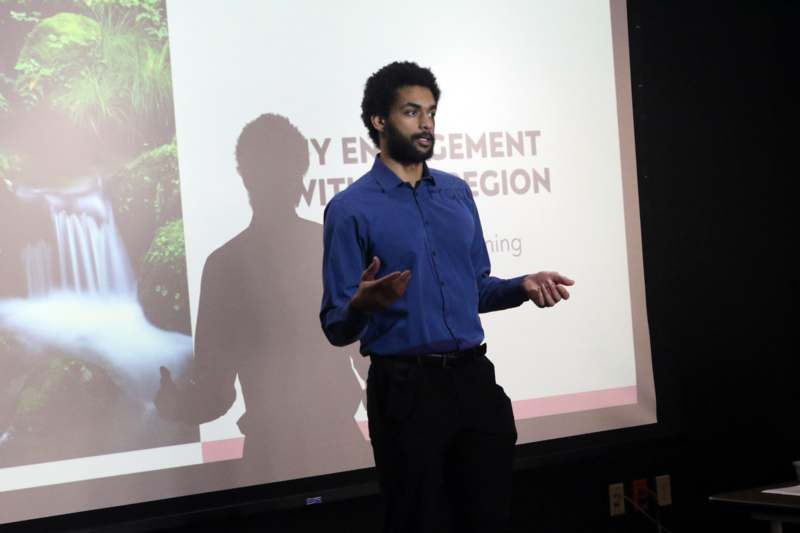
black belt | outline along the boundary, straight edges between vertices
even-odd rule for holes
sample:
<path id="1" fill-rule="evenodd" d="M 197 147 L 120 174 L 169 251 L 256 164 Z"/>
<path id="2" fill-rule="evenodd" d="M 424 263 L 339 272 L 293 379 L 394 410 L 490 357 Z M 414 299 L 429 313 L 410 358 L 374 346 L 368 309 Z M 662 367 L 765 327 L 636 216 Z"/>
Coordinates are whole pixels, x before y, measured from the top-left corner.
<path id="1" fill-rule="evenodd" d="M 443 353 L 435 353 L 419 355 L 370 355 L 371 362 L 387 362 L 413 364 L 424 366 L 433 366 L 442 368 L 456 366 L 475 359 L 485 355 L 487 348 L 486 343 L 463 350 Z"/>

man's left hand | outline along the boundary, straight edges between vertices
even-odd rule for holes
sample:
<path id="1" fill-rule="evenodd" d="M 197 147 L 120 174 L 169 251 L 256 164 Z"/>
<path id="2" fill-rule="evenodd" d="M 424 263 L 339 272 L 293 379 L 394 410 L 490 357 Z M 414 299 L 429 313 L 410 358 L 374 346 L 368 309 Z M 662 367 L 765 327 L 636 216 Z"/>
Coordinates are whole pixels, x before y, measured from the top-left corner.
<path id="1" fill-rule="evenodd" d="M 540 308 L 547 307 L 551 307 L 563 299 L 567 300 L 570 296 L 565 286 L 569 286 L 574 285 L 574 281 L 556 272 L 539 272 L 539 273 L 527 275 L 523 280 L 523 286 L 528 295 L 529 299 L 535 303 Z"/>

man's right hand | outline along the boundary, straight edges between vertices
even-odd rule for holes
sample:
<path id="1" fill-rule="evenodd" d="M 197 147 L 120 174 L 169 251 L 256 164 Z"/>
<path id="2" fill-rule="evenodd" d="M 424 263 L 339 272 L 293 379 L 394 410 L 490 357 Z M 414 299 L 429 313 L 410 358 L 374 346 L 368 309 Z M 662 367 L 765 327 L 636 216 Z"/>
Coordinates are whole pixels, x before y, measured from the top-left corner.
<path id="1" fill-rule="evenodd" d="M 357 310 L 369 313 L 380 311 L 387 308 L 400 298 L 406 291 L 411 275 L 411 270 L 406 270 L 402 272 L 396 271 L 375 280 L 375 275 L 380 268 L 380 261 L 379 257 L 373 257 L 372 262 L 362 274 L 358 289 L 351 300 L 351 306 Z"/>

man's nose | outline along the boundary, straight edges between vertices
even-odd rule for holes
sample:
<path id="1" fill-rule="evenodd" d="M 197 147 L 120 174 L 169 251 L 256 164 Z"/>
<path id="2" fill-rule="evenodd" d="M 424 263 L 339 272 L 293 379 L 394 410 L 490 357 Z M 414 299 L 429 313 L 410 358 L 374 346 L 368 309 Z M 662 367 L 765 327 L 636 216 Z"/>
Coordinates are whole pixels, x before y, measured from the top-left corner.
<path id="1" fill-rule="evenodd" d="M 433 121 L 432 117 L 422 112 L 420 122 L 420 128 L 425 131 L 430 131 L 433 127 Z"/>

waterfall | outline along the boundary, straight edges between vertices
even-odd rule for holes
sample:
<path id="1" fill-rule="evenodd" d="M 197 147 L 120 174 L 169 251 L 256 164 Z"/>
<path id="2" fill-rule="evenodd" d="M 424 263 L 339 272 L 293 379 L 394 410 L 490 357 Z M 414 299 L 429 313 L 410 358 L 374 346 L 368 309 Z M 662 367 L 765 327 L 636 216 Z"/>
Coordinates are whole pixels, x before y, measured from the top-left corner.
<path id="1" fill-rule="evenodd" d="M 56 291 L 63 291 L 89 295 L 102 295 L 135 298 L 136 285 L 131 266 L 114 219 L 113 210 L 109 201 L 103 198 L 99 191 L 92 191 L 79 196 L 58 196 L 45 193 L 44 198 L 48 205 L 56 239 L 55 262 L 49 245 L 42 241 L 27 245 L 23 251 L 23 260 L 30 296 L 43 296 Z"/>
<path id="2" fill-rule="evenodd" d="M 159 366 L 168 366 L 176 376 L 192 358 L 192 338 L 184 334 L 161 330 L 148 321 L 138 300 L 136 282 L 128 255 L 115 222 L 111 203 L 103 195 L 99 187 L 89 190 L 59 192 L 36 190 L 16 191 L 21 200 L 46 203 L 55 237 L 35 239 L 22 250 L 22 260 L 27 282 L 28 298 L 0 299 L 0 329 L 14 333 L 33 353 L 46 353 L 51 347 L 102 366 L 132 396 L 150 403 L 158 387 L 160 379 Z"/>

